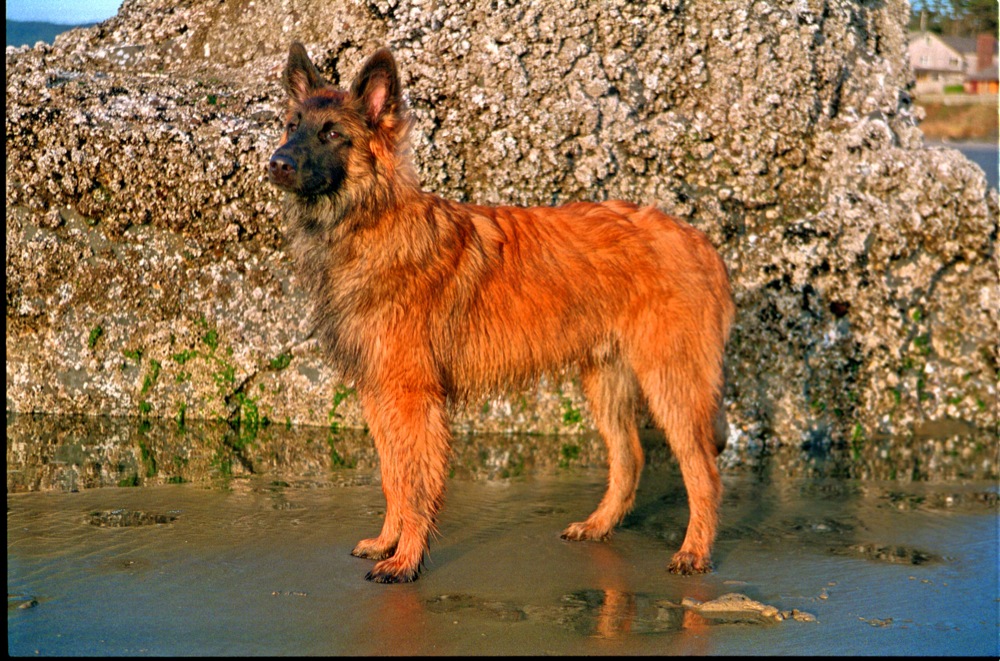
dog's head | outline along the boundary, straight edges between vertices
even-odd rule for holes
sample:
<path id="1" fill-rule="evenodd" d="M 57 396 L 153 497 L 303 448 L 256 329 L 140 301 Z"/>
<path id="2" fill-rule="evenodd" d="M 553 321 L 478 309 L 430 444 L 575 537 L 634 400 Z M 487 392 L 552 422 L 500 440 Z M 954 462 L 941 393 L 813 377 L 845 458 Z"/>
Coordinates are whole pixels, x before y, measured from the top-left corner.
<path id="1" fill-rule="evenodd" d="M 268 163 L 269 180 L 280 188 L 304 199 L 338 195 L 351 187 L 368 188 L 379 178 L 391 178 L 399 163 L 399 157 L 409 124 L 395 60 L 387 49 L 380 49 L 369 57 L 347 91 L 338 89 L 324 79 L 301 43 L 292 43 L 282 80 L 289 97 L 284 131 L 280 145 Z"/>

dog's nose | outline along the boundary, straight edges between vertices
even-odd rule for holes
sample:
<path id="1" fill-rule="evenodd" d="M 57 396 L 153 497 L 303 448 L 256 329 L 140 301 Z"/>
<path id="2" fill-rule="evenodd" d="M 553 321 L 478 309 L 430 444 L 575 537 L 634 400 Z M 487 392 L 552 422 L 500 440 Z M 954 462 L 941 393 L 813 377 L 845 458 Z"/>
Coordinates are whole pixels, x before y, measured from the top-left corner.
<path id="1" fill-rule="evenodd" d="M 296 171 L 296 163 L 292 158 L 284 154 L 276 154 L 270 159 L 269 166 L 269 175 L 276 181 L 288 181 Z"/>

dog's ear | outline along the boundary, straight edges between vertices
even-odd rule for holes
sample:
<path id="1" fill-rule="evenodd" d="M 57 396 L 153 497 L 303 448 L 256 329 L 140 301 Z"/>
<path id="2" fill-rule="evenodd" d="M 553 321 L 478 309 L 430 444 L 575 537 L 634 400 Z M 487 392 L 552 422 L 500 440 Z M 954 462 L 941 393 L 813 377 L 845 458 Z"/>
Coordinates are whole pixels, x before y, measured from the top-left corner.
<path id="1" fill-rule="evenodd" d="M 382 47 L 368 58 L 351 86 L 351 93 L 354 98 L 359 100 L 370 125 L 374 127 L 379 125 L 389 116 L 398 114 L 402 108 L 401 90 L 396 63 L 390 51 Z"/>
<path id="2" fill-rule="evenodd" d="M 283 77 L 283 84 L 289 96 L 293 101 L 300 102 L 312 95 L 316 91 L 328 85 L 316 67 L 310 59 L 303 45 L 295 41 L 291 46 Z"/>

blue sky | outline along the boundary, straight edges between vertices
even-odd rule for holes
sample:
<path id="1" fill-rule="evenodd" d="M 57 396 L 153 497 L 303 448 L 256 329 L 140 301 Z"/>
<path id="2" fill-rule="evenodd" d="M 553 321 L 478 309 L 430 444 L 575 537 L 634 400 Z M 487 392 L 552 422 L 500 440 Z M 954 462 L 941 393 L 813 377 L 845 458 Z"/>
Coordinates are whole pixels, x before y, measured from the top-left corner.
<path id="1" fill-rule="evenodd" d="M 21 21 L 40 21 L 63 24 L 76 24 L 98 22 L 114 16 L 123 0 L 6 0 L 6 19 Z"/>

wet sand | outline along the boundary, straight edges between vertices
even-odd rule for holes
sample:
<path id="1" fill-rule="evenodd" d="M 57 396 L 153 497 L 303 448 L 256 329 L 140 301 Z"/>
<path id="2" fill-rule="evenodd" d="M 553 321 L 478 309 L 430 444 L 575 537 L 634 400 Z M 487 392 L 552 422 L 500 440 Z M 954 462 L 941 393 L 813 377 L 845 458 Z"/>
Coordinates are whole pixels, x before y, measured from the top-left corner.
<path id="1" fill-rule="evenodd" d="M 671 553 L 680 545 L 687 519 L 685 495 L 675 464 L 651 451 L 635 509 L 608 543 L 572 543 L 558 538 L 567 523 L 585 518 L 600 499 L 606 475 L 595 461 L 568 461 L 557 444 L 551 465 L 537 459 L 515 471 L 477 471 L 458 465 L 421 580 L 408 585 L 378 586 L 362 579 L 371 562 L 349 556 L 355 542 L 378 532 L 384 507 L 375 467 L 333 452 L 351 467 L 283 466 L 235 476 L 231 466 L 202 481 L 156 483 L 163 469 L 145 471 L 142 487 L 58 488 L 12 493 L 31 468 L 21 461 L 27 440 L 8 440 L 8 651 L 14 655 L 692 654 L 791 654 L 998 655 L 999 646 L 997 485 L 995 477 L 957 477 L 920 480 L 841 477 L 778 454 L 750 464 L 735 462 L 723 471 L 726 490 L 713 574 L 681 578 L 665 571 Z M 811 613 L 817 621 L 762 622 L 740 617 L 713 618 L 681 605 L 686 598 L 704 602 L 734 591 L 776 608 Z M 52 440 L 33 457 L 94 473 L 83 444 Z M 139 461 L 153 461 L 149 444 Z"/>

